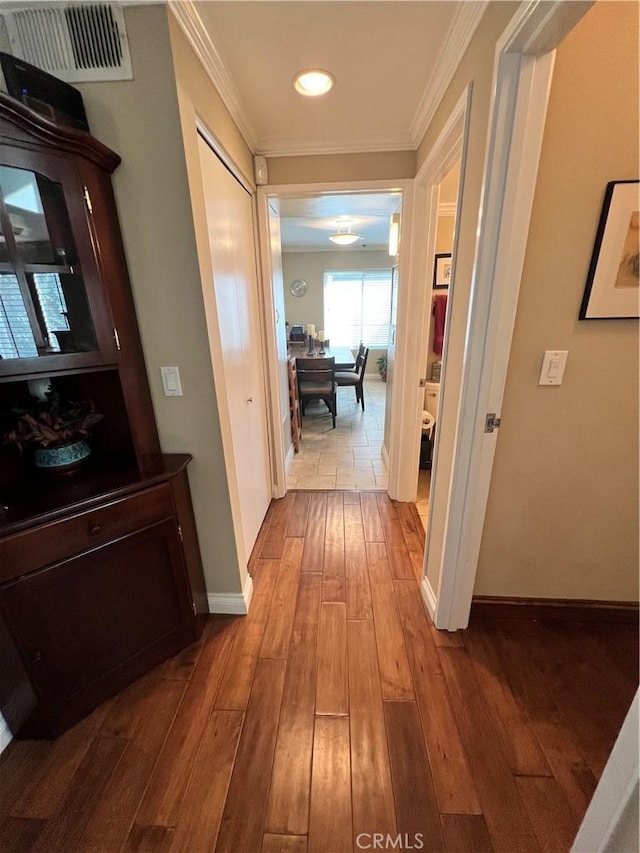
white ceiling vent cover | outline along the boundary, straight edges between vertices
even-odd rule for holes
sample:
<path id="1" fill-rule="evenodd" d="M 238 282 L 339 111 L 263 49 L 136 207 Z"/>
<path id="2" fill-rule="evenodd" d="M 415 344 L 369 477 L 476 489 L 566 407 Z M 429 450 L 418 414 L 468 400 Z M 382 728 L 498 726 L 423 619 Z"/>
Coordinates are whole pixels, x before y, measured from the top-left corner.
<path id="1" fill-rule="evenodd" d="M 41 5 L 35 8 L 22 8 L 3 13 L 13 54 L 69 83 L 80 82 L 132 79 L 133 75 L 123 13 L 117 5 L 107 3 L 83 4 L 57 3 L 51 6 Z"/>

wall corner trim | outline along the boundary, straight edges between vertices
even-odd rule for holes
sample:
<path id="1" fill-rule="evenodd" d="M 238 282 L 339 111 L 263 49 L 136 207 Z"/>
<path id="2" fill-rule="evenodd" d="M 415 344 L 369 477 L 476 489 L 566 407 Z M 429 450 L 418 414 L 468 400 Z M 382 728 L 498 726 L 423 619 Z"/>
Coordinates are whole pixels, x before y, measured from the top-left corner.
<path id="1" fill-rule="evenodd" d="M 249 611 L 253 593 L 253 582 L 252 577 L 249 573 L 242 593 L 208 593 L 207 598 L 210 613 L 234 615 L 247 615 Z"/>

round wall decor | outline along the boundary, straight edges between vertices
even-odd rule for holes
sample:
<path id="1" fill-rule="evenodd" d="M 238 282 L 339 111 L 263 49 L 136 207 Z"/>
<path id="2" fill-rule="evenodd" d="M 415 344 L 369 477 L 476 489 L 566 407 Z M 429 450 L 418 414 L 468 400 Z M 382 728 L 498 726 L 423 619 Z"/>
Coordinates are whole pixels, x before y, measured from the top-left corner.
<path id="1" fill-rule="evenodd" d="M 289 290 L 292 295 L 296 297 L 300 297 L 304 296 L 307 292 L 308 288 L 307 282 L 301 279 L 296 279 L 291 282 Z"/>

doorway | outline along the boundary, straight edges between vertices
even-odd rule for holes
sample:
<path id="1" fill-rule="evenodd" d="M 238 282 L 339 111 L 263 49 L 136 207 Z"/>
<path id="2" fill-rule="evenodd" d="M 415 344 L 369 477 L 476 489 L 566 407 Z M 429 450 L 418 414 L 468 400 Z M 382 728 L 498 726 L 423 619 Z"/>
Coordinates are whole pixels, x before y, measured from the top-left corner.
<path id="1" fill-rule="evenodd" d="M 462 160 L 458 159 L 444 176 L 437 187 L 438 197 L 433 275 L 426 287 L 431 290 L 431 310 L 427 313 L 423 342 L 427 352 L 424 389 L 416 507 L 423 526 L 427 530 L 431 487 L 431 473 L 435 459 L 435 447 L 438 431 L 440 391 L 444 387 L 445 375 L 443 363 L 449 301 L 453 291 L 452 271 L 453 265 L 453 253 Z"/>
<path id="2" fill-rule="evenodd" d="M 388 405 L 391 395 L 384 368 L 388 354 L 392 289 L 398 290 L 398 254 L 391 256 L 389 244 L 391 220 L 397 223 L 402 213 L 404 186 L 387 187 L 377 182 L 365 184 L 316 188 L 274 187 L 258 191 L 260 214 L 265 306 L 273 308 L 275 339 L 269 354 L 272 391 L 272 430 L 282 437 L 282 452 L 274 467 L 277 496 L 287 489 L 388 490 L 388 453 L 385 445 Z M 308 404 L 302 422 L 302 438 L 299 452 L 294 454 L 287 414 L 282 407 L 282 389 L 289 384 L 286 360 L 282 364 L 283 337 L 292 357 L 306 354 L 309 325 L 328 339 L 328 349 L 349 350 L 355 361 L 360 341 L 369 349 L 361 394 L 352 386 L 338 388 L 338 414 L 334 430 L 328 408 L 321 400 Z M 329 241 L 332 234 L 348 230 L 359 237 L 351 246 L 342 248 Z M 284 471 L 282 491 L 278 492 L 278 462 Z"/>

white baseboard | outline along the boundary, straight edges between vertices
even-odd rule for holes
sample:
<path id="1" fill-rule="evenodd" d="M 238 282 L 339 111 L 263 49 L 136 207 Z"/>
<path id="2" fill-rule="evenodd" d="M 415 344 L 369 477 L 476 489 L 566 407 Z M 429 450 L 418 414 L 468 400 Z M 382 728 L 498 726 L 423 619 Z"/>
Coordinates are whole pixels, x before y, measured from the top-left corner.
<path id="1" fill-rule="evenodd" d="M 12 740 L 13 738 L 13 734 L 2 714 L 0 714 L 0 754 L 4 751 Z"/>
<path id="2" fill-rule="evenodd" d="M 437 603 L 437 598 L 427 577 L 425 575 L 422 580 L 421 591 L 422 598 L 425 604 L 430 617 L 435 622 L 434 616 Z"/>
<path id="3" fill-rule="evenodd" d="M 295 456 L 295 448 L 292 442 L 289 446 L 285 459 L 285 472 L 288 472 L 290 464 L 291 464 Z"/>
<path id="4" fill-rule="evenodd" d="M 242 593 L 208 593 L 207 598 L 210 613 L 237 615 L 248 615 L 253 592 L 253 583 L 251 575 L 249 574 Z"/>

